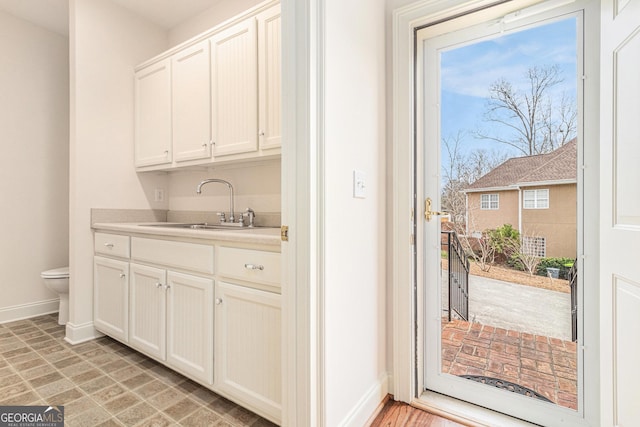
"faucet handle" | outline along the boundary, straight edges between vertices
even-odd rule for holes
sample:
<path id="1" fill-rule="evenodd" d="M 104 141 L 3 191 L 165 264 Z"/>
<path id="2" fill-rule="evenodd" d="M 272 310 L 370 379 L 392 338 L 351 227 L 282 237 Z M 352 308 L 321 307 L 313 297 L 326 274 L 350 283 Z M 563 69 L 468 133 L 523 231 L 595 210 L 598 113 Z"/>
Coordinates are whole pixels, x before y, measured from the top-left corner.
<path id="1" fill-rule="evenodd" d="M 220 223 L 225 223 L 226 221 L 226 216 L 224 212 L 218 212 L 217 215 L 218 216 L 220 217 Z"/>
<path id="2" fill-rule="evenodd" d="M 249 227 L 253 227 L 254 226 L 255 212 L 254 210 L 248 207 L 242 215 L 242 217 L 247 217 L 249 221 L 248 225 Z"/>

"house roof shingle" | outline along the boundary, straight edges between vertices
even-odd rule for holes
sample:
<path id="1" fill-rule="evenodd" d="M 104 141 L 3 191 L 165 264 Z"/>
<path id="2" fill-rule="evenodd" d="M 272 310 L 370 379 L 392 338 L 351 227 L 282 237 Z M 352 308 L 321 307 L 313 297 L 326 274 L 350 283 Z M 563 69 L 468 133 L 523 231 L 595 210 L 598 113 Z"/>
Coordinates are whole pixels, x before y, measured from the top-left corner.
<path id="1" fill-rule="evenodd" d="M 469 191 L 492 188 L 510 187 L 530 183 L 536 183 L 552 181 L 575 181 L 577 176 L 577 151 L 576 140 L 575 138 L 551 153 L 529 156 L 512 158 L 507 160 L 468 186 L 464 191 Z"/>

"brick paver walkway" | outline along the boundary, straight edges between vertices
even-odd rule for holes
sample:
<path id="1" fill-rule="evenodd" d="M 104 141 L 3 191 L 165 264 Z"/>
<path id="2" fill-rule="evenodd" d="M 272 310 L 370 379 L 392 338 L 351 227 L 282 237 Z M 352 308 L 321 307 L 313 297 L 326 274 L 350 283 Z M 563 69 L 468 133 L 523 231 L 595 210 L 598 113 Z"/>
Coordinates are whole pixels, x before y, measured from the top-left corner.
<path id="1" fill-rule="evenodd" d="M 442 341 L 442 371 L 455 375 L 480 375 L 497 378 L 515 383 L 535 391 L 561 406 L 577 409 L 577 380 L 576 347 L 575 343 L 557 339 L 457 320 L 450 322 L 443 318 Z"/>

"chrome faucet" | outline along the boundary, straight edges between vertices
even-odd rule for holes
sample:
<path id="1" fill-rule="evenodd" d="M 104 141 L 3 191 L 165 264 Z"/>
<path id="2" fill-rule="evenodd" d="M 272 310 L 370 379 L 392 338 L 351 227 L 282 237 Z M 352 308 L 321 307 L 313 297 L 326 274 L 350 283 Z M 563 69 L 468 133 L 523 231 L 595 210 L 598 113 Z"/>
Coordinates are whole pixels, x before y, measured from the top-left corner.
<path id="1" fill-rule="evenodd" d="M 197 187 L 196 192 L 197 194 L 201 194 L 201 190 L 204 185 L 210 183 L 219 183 L 227 185 L 230 191 L 230 209 L 229 222 L 233 223 L 235 222 L 234 205 L 234 192 L 232 184 L 225 180 L 212 178 L 213 179 L 206 179 L 200 182 Z M 224 212 L 220 214 L 220 222 L 226 222 Z"/>

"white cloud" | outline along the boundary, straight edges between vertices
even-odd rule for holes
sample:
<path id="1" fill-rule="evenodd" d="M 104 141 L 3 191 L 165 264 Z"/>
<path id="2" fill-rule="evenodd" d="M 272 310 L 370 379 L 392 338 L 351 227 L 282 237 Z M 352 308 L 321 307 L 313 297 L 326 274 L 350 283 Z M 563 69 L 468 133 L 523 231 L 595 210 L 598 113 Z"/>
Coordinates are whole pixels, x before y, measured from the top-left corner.
<path id="1" fill-rule="evenodd" d="M 535 65 L 545 65 L 558 64 L 561 68 L 568 89 L 575 90 L 575 64 L 576 60 L 575 45 L 573 41 L 567 38 L 563 39 L 539 36 L 545 32 L 538 28 L 532 30 L 476 43 L 456 49 L 450 49 L 442 53 L 441 81 L 442 89 L 463 95 L 486 98 L 488 94 L 488 87 L 501 77 L 509 81 L 517 88 L 523 88 L 528 82 L 525 74 L 527 69 Z"/>

